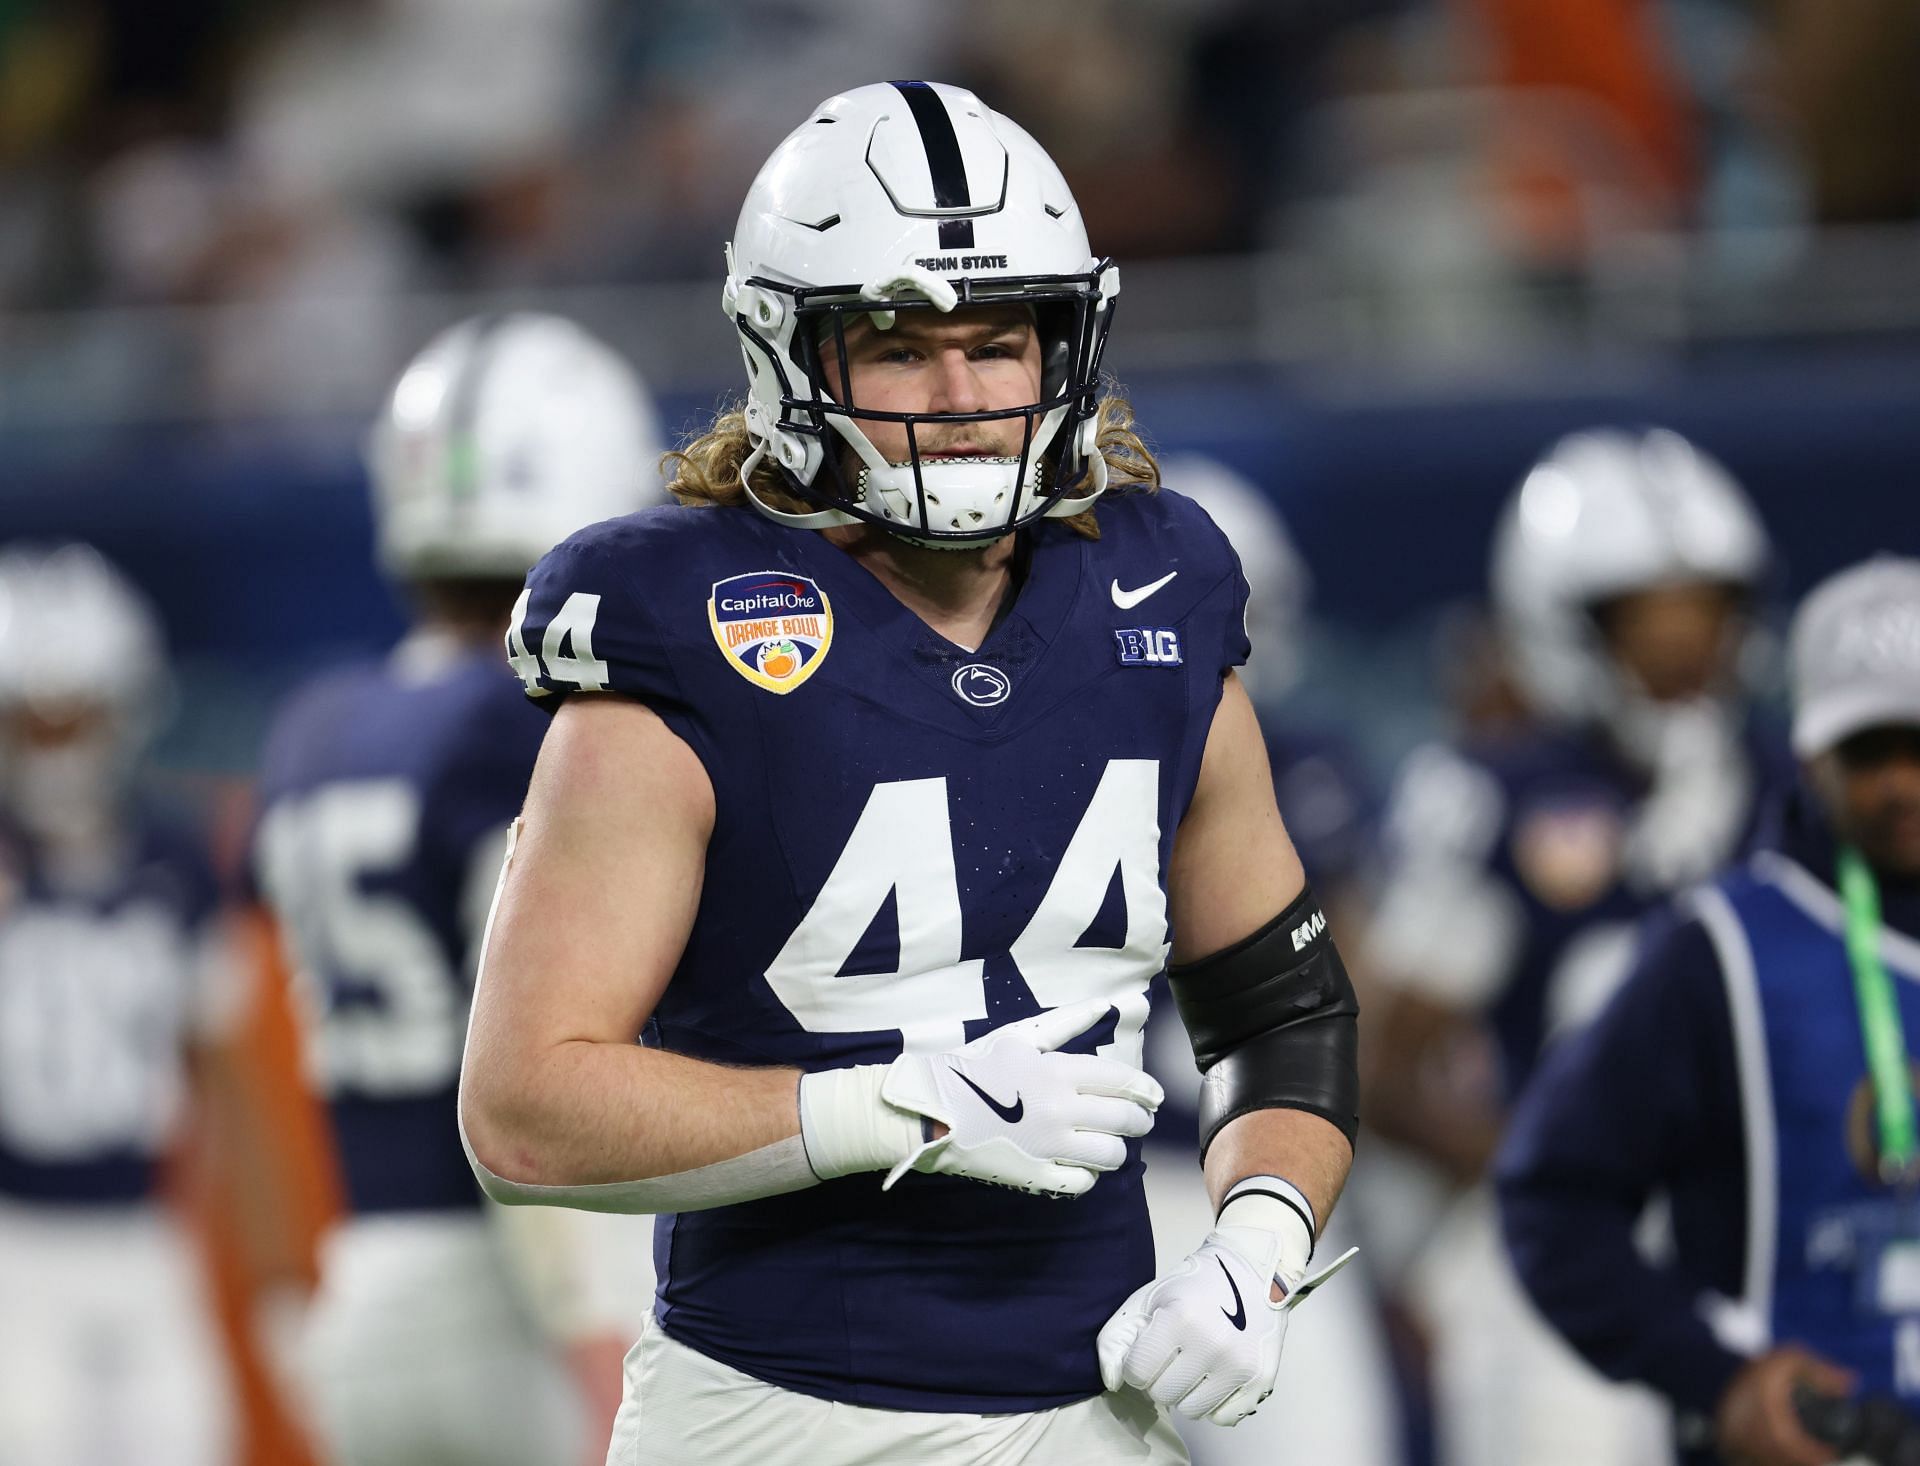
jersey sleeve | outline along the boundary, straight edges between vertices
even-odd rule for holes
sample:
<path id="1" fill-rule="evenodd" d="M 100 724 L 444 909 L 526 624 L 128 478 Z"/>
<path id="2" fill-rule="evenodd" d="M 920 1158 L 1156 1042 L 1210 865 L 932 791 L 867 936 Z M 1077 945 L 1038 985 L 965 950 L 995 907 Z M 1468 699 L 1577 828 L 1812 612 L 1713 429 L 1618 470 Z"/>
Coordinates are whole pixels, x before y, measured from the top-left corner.
<path id="1" fill-rule="evenodd" d="M 1204 508 L 1191 499 L 1168 489 L 1149 495 L 1135 493 L 1124 496 L 1139 505 L 1149 524 L 1141 551 L 1123 550 L 1131 582 L 1151 583 L 1156 573 L 1167 567 L 1189 582 L 1192 610 L 1187 613 L 1187 658 L 1214 664 L 1222 675 L 1246 663 L 1252 651 L 1247 632 L 1247 604 L 1250 592 L 1235 548 Z M 1142 605 L 1142 617 L 1151 620 L 1151 600 Z"/>
<path id="2" fill-rule="evenodd" d="M 508 844 L 509 827 L 522 808 L 547 722 L 531 708 L 511 698 L 511 685 L 502 680 L 504 697 L 492 693 L 465 711 L 465 724 L 436 769 L 428 790 L 422 833 L 455 901 L 454 929 L 461 944 L 459 971 L 470 981 L 477 967 L 480 944 Z"/>
<path id="3" fill-rule="evenodd" d="M 1216 658 L 1221 675 L 1248 662 L 1252 649 L 1248 631 L 1247 612 L 1250 590 L 1237 553 L 1226 536 L 1200 506 L 1183 500 L 1189 514 L 1198 521 L 1194 531 L 1201 548 L 1196 558 L 1216 571 L 1214 587 L 1202 605 L 1210 615 L 1209 649 Z"/>
<path id="4" fill-rule="evenodd" d="M 664 643 L 640 593 L 651 546 L 645 532 L 622 520 L 587 529 L 558 546 L 536 564 L 516 605 L 507 637 L 507 659 L 531 700 L 550 713 L 569 697 L 584 693 L 615 693 L 666 711 L 685 702 Z"/>

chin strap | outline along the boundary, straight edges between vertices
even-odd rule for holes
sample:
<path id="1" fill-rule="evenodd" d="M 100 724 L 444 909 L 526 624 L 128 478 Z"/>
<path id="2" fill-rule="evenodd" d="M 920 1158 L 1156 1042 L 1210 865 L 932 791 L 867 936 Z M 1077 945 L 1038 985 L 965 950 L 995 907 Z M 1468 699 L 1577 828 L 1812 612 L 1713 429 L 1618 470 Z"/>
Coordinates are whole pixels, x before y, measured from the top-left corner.
<path id="1" fill-rule="evenodd" d="M 823 509 L 807 512 L 794 512 L 777 509 L 756 493 L 751 482 L 752 473 L 767 459 L 765 444 L 756 445 L 739 469 L 739 481 L 744 492 L 757 511 L 775 521 L 793 528 L 820 529 L 863 523 L 858 517 L 836 509 Z"/>

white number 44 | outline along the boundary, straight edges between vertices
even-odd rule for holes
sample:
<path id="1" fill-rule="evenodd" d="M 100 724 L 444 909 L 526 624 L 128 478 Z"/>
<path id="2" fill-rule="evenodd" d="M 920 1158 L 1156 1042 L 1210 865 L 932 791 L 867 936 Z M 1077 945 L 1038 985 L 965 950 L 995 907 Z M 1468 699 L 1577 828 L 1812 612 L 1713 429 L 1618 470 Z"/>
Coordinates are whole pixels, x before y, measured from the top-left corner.
<path id="1" fill-rule="evenodd" d="M 569 682 L 582 691 L 603 691 L 607 689 L 608 664 L 594 656 L 591 637 L 602 598 L 596 593 L 573 591 L 546 627 L 539 655 L 530 652 L 525 639 L 524 626 L 532 590 L 523 588 L 514 605 L 506 639 L 508 662 L 532 696 L 546 696 L 552 690 L 541 685 L 542 674 L 550 681 Z"/>
<path id="2" fill-rule="evenodd" d="M 907 1050 L 932 1053 L 963 1042 L 965 1022 L 987 1017 L 983 959 L 962 959 L 962 912 L 944 777 L 877 784 L 815 902 L 765 972 L 771 988 L 803 1028 L 815 1033 L 900 1030 Z M 1115 1037 L 1099 1051 L 1137 1065 L 1148 1007 L 1147 988 L 1168 955 L 1165 897 L 1159 883 L 1158 761 L 1110 760 L 1039 905 L 1009 951 L 1033 996 L 1047 1008 L 1103 997 L 1119 1010 Z M 900 951 L 897 971 L 882 974 L 838 975 L 891 892 L 896 900 Z M 1126 912 L 1125 940 L 1119 948 L 1076 945 L 1095 922 L 1117 871 Z"/>

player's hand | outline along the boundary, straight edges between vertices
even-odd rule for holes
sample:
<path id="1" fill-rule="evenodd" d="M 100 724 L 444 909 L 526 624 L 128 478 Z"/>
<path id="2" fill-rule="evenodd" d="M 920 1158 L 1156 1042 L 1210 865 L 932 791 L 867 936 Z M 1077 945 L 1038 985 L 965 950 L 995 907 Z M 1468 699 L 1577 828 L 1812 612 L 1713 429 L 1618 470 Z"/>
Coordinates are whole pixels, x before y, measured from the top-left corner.
<path id="1" fill-rule="evenodd" d="M 932 1055 L 905 1054 L 888 1067 L 880 1092 L 885 1103 L 920 1118 L 930 1135 L 891 1168 L 886 1184 L 890 1186 L 907 1170 L 956 1175 L 1040 1194 L 1074 1198 L 1092 1188 L 1100 1173 L 1116 1170 L 1126 1161 L 1126 1139 L 1146 1135 L 1164 1095 L 1160 1085 L 1140 1068 L 1109 1058 L 1054 1052 L 1061 1045 L 1090 1028 L 1111 1010 L 1103 1001 L 1066 1006 L 993 1031 L 955 1050 Z"/>
<path id="2" fill-rule="evenodd" d="M 1716 1411 L 1716 1436 L 1720 1453 L 1736 1466 L 1824 1466 L 1839 1459 L 1837 1449 L 1810 1436 L 1799 1416 L 1793 1398 L 1796 1387 L 1804 1385 L 1821 1394 L 1841 1396 L 1851 1393 L 1856 1380 L 1847 1372 L 1796 1345 L 1774 1348 L 1744 1364 L 1729 1384 Z"/>
<path id="3" fill-rule="evenodd" d="M 1230 1196 L 1214 1228 L 1181 1266 L 1135 1291 L 1100 1331 L 1096 1345 L 1103 1383 L 1110 1392 L 1127 1386 L 1146 1393 L 1157 1405 L 1230 1427 L 1248 1415 L 1270 1395 L 1279 1367 L 1291 1292 L 1299 1284 L 1314 1241 L 1308 1224 L 1290 1206 L 1257 1192 Z"/>

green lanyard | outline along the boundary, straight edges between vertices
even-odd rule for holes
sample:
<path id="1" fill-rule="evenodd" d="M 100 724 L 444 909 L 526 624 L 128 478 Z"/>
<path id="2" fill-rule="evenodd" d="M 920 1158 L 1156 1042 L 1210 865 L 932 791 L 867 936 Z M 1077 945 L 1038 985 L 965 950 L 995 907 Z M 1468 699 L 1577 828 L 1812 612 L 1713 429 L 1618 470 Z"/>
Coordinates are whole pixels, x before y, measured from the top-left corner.
<path id="1" fill-rule="evenodd" d="M 1860 853 L 1850 845 L 1841 849 L 1837 869 L 1839 889 L 1845 912 L 1845 938 L 1876 1107 L 1881 1178 L 1889 1184 L 1906 1184 L 1916 1180 L 1916 1118 L 1901 1016 L 1890 979 L 1879 955 L 1881 916 L 1877 883 Z"/>

